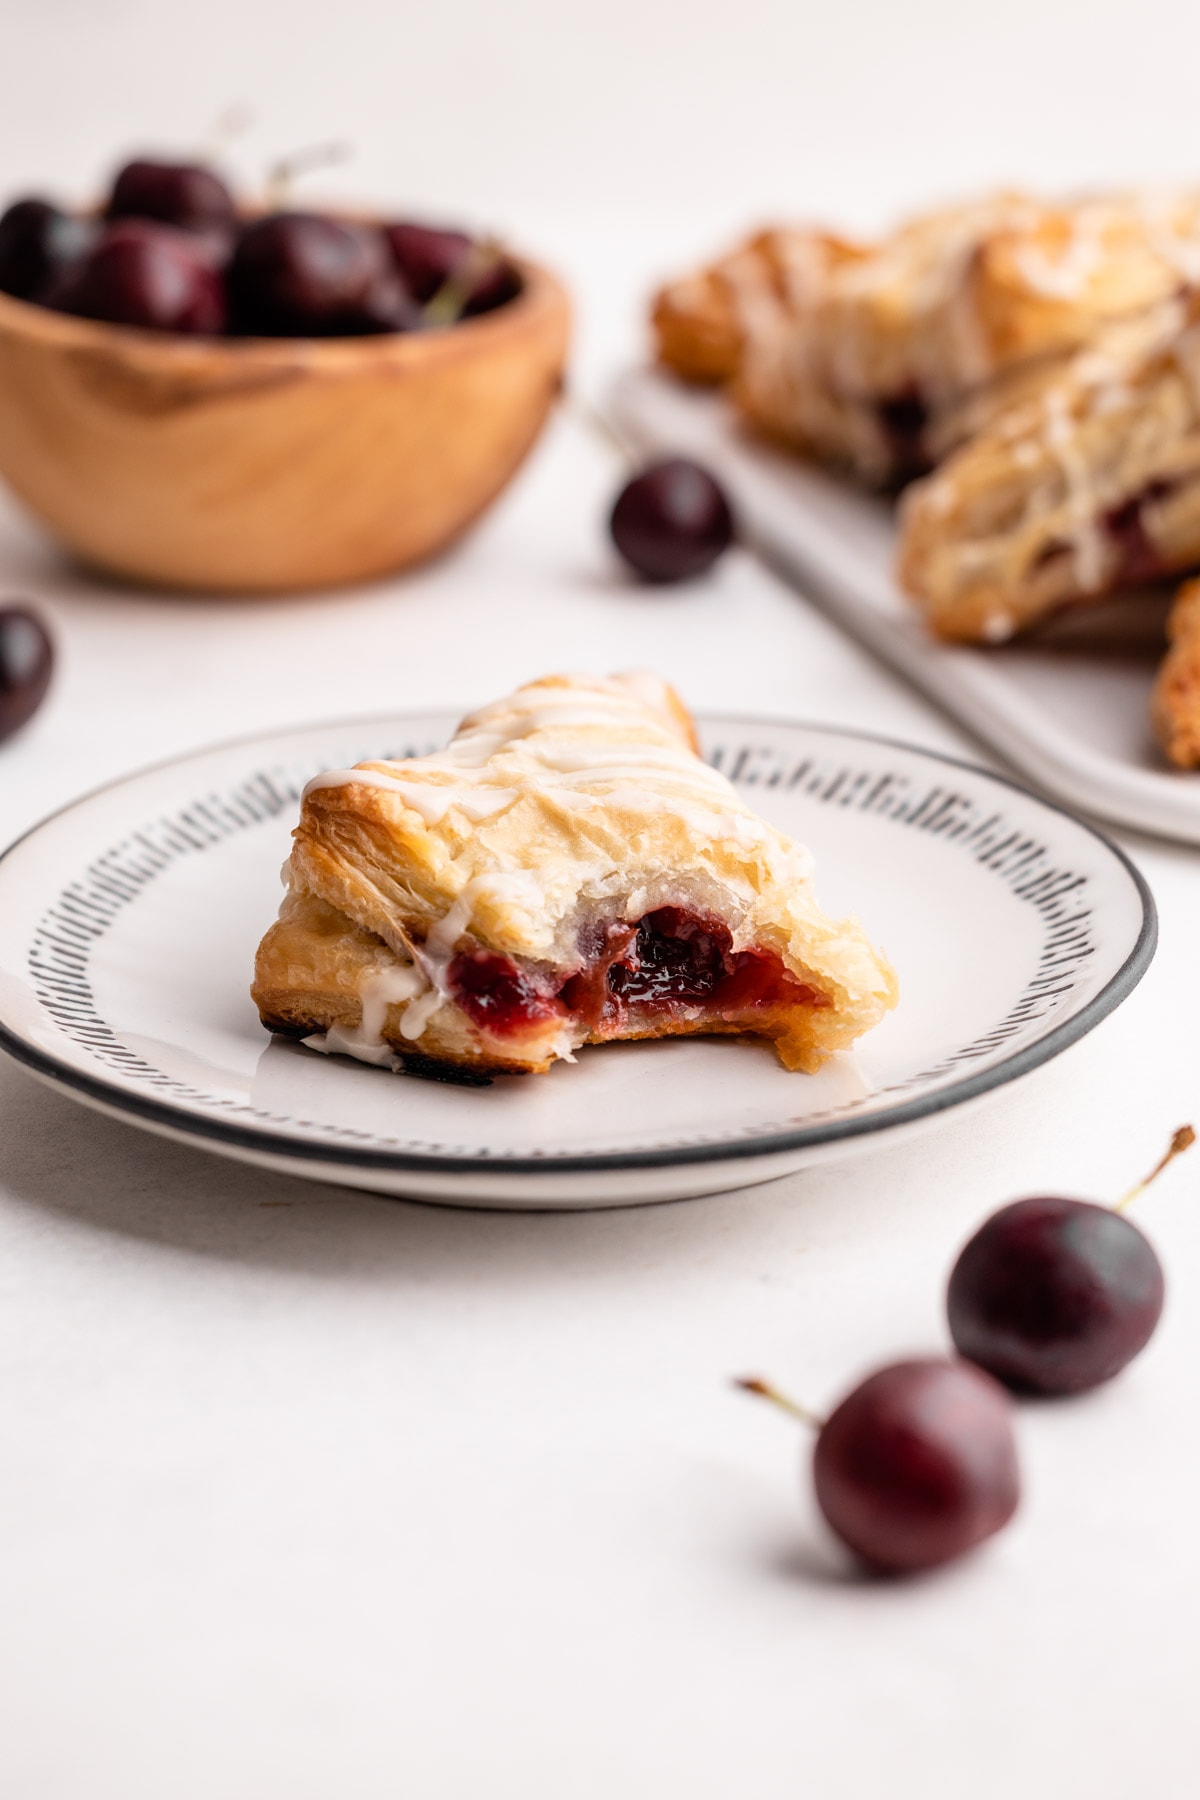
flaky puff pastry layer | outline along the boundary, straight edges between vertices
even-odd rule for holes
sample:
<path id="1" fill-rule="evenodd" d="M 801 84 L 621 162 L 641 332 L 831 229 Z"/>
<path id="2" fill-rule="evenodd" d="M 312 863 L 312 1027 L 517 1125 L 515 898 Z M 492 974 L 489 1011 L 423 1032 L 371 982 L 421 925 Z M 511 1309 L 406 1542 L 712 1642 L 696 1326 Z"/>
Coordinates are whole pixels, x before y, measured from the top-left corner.
<path id="1" fill-rule="evenodd" d="M 547 677 L 466 718 L 445 751 L 430 757 L 332 772 L 309 784 L 295 834 L 282 913 L 260 945 L 252 991 L 265 1025 L 376 1061 L 413 1055 L 470 1068 L 542 1070 L 587 1041 L 719 1030 L 770 1036 L 786 1066 L 811 1069 L 873 1025 L 896 1000 L 895 976 L 854 920 L 834 921 L 821 911 L 813 892 L 809 854 L 746 808 L 733 786 L 697 756 L 691 722 L 677 695 L 654 676 Z M 557 995 L 572 978 L 595 968 L 599 945 L 662 909 L 674 909 L 725 928 L 733 955 L 747 950 L 775 959 L 784 981 L 768 1003 L 717 1015 L 700 1003 L 664 1010 L 632 1004 L 602 1018 L 581 1015 Z M 503 958 L 550 1003 L 518 1032 L 492 1030 L 462 1002 L 461 961 L 487 955 Z"/>
<path id="2" fill-rule="evenodd" d="M 931 475 L 909 490 L 902 503 L 898 572 L 936 634 L 955 641 L 1001 642 L 1055 612 L 1110 593 L 1115 587 L 1186 569 L 1200 560 L 1200 299 L 1169 302 L 1136 320 L 1110 328 L 1032 397 L 1000 415 Z"/>

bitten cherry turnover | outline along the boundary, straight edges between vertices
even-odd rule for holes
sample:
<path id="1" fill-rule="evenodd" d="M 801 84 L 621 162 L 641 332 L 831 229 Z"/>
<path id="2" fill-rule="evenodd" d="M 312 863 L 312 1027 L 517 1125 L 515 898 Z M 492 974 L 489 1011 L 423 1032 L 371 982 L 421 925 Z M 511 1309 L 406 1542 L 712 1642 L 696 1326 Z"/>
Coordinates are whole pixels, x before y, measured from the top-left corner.
<path id="1" fill-rule="evenodd" d="M 259 947 L 252 992 L 265 1027 L 320 1049 L 399 1069 L 406 1058 L 478 1072 L 543 1072 L 584 1044 L 702 1032 L 770 1038 L 787 1069 L 812 1070 L 875 1024 L 896 1001 L 896 977 L 854 920 L 832 920 L 813 897 L 810 854 L 747 809 L 729 782 L 699 758 L 690 716 L 672 690 L 654 675 L 626 674 L 611 678 L 547 677 L 467 717 L 444 752 L 415 760 L 366 763 L 320 775 L 305 790 L 280 915 Z"/>

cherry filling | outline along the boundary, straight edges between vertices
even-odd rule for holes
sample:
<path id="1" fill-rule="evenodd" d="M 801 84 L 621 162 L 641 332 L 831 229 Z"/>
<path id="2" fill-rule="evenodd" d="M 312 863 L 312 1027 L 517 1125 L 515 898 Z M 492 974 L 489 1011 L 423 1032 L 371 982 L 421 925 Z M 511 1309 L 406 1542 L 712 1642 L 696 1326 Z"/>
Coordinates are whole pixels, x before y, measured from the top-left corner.
<path id="1" fill-rule="evenodd" d="M 504 955 L 481 949 L 458 953 L 449 966 L 449 984 L 459 1006 L 477 1026 L 498 1037 L 521 1035 L 573 1014 L 593 1034 L 616 1035 L 629 1009 L 660 1015 L 703 1009 L 716 1018 L 729 1018 L 776 1004 L 828 1005 L 826 997 L 790 976 L 774 953 L 760 950 L 733 951 L 731 934 L 724 923 L 674 906 L 652 911 L 635 925 L 621 923 L 595 927 L 581 944 L 584 966 L 566 981 L 556 997 Z"/>
<path id="2" fill-rule="evenodd" d="M 457 1003 L 475 1025 L 498 1037 L 525 1033 L 565 1016 L 566 1010 L 560 1001 L 549 995 L 507 957 L 484 949 L 456 954 L 449 967 L 448 980 Z"/>
<path id="3" fill-rule="evenodd" d="M 1169 494 L 1174 484 L 1164 479 L 1149 483 L 1144 492 L 1104 514 L 1103 525 L 1120 558 L 1120 579 L 1133 582 L 1149 581 L 1164 573 L 1162 561 L 1146 530 L 1144 508 Z"/>
<path id="4" fill-rule="evenodd" d="M 613 1010 L 609 979 L 619 971 L 613 966 L 624 962 L 638 935 L 639 927 L 621 923 L 594 927 L 581 942 L 580 948 L 585 957 L 584 967 L 567 981 L 561 990 L 561 997 L 572 1013 L 583 1021 L 591 1031 L 595 1029 L 606 1010 Z"/>
<path id="5" fill-rule="evenodd" d="M 726 1018 L 778 1003 L 822 1005 L 825 998 L 789 975 L 776 955 L 761 950 L 733 951 L 731 933 L 722 922 L 675 907 L 665 907 L 646 915 L 636 926 L 609 927 L 603 952 L 562 990 L 562 998 L 595 1031 L 618 1031 L 628 1008 L 658 1015 L 702 1008 L 716 1017 Z"/>
<path id="6" fill-rule="evenodd" d="M 895 466 L 897 479 L 904 481 L 925 473 L 931 465 L 925 441 L 925 433 L 929 423 L 929 409 L 917 389 L 912 389 L 879 403 L 877 409 L 877 416 Z"/>
<path id="7" fill-rule="evenodd" d="M 609 988 L 616 999 L 644 1010 L 665 1010 L 675 1007 L 708 1006 L 714 1013 L 735 1013 L 783 999 L 816 1001 L 818 996 L 788 975 L 777 956 L 761 950 L 733 951 L 731 934 L 725 924 L 672 906 L 650 913 L 639 922 L 632 955 L 610 969 Z"/>
<path id="8" fill-rule="evenodd" d="M 662 908 L 639 921 L 632 957 L 613 967 L 608 978 L 611 991 L 623 1001 L 649 1008 L 667 1003 L 696 1004 L 708 1000 L 731 969 L 731 935 L 724 926 L 674 908 Z"/>
<path id="9" fill-rule="evenodd" d="M 1145 510 L 1172 492 L 1178 483 L 1165 478 L 1150 482 L 1139 494 L 1101 514 L 1098 523 L 1114 550 L 1118 565 L 1111 584 L 1152 582 L 1168 571 L 1146 528 Z M 1072 553 L 1072 545 L 1058 539 L 1046 545 L 1035 561 L 1036 570 Z"/>

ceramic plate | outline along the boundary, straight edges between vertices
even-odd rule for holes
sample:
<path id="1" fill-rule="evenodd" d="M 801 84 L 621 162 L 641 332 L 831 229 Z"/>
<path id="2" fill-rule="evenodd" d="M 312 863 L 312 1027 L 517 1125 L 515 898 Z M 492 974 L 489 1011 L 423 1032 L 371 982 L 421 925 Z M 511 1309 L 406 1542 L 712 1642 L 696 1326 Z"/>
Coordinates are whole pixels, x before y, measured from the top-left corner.
<path id="1" fill-rule="evenodd" d="M 776 567 L 834 620 L 1030 778 L 1062 802 L 1124 825 L 1200 844 L 1200 775 L 1170 771 L 1152 739 L 1148 699 L 1164 643 L 1164 596 L 1144 594 L 1066 616 L 1037 636 L 987 651 L 935 643 L 892 578 L 896 531 L 891 506 L 748 436 L 720 396 L 683 385 L 654 370 L 635 370 L 620 379 L 610 404 L 617 428 L 643 448 L 691 453 L 717 471 L 734 499 L 742 528 Z"/>
<path id="2" fill-rule="evenodd" d="M 86 797 L 41 824 L 0 858 L 0 1045 L 44 1079 L 83 1101 L 148 1129 L 260 1165 L 398 1195 L 488 1206 L 588 1206 L 680 1197 L 761 1181 L 915 1126 L 1035 1068 L 1092 1028 L 1130 992 L 1148 965 L 1156 941 L 1153 903 L 1135 868 L 1097 832 L 1000 778 L 934 754 L 853 733 L 789 723 L 719 717 L 701 721 L 706 752 L 763 814 L 814 848 L 821 899 L 830 911 L 856 911 L 899 970 L 901 1005 L 877 1030 L 814 1077 L 784 1072 L 769 1046 L 751 1041 L 675 1040 L 591 1048 L 542 1077 L 501 1077 L 483 1089 L 431 1082 L 313 1053 L 263 1034 L 247 992 L 256 942 L 278 908 L 281 870 L 304 781 L 319 770 L 368 758 L 423 754 L 447 741 L 453 720 L 425 715 L 312 728 L 226 745 L 136 774 Z"/>

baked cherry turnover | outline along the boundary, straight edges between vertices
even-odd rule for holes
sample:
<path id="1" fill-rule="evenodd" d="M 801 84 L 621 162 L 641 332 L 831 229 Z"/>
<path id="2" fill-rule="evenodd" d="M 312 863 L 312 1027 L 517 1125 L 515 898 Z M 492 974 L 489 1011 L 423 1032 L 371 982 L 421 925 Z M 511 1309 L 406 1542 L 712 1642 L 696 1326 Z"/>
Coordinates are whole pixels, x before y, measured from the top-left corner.
<path id="1" fill-rule="evenodd" d="M 630 674 L 611 678 L 548 677 L 468 717 L 444 751 L 432 756 L 331 771 L 308 783 L 287 869 L 288 894 L 259 949 L 252 992 L 264 1025 L 314 1047 L 395 1068 L 406 1060 L 478 1073 L 543 1071 L 584 1044 L 695 1033 L 754 1035 L 770 1039 L 788 1069 L 812 1069 L 871 1027 L 896 1000 L 895 977 L 854 920 L 834 921 L 821 911 L 813 894 L 809 853 L 747 809 L 730 783 L 700 758 L 689 716 L 673 691 L 654 675 Z"/>

